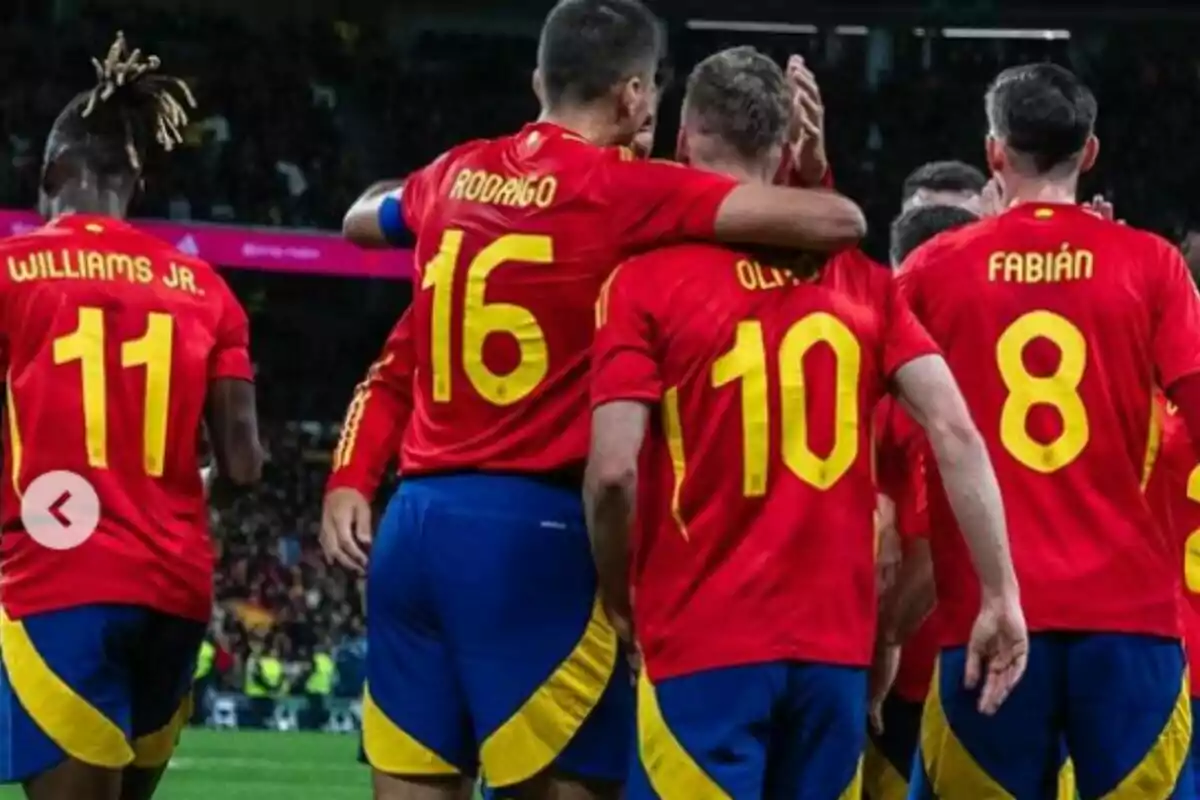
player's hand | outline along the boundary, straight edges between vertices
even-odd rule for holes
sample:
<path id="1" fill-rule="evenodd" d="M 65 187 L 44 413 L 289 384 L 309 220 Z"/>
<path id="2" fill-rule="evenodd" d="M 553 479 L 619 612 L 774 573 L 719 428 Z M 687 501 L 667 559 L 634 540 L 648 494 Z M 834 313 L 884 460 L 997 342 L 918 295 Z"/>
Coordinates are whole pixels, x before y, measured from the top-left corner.
<path id="1" fill-rule="evenodd" d="M 635 644 L 627 647 L 626 654 L 627 662 L 630 672 L 631 685 L 636 687 L 638 678 L 643 666 L 643 660 L 640 648 Z"/>
<path id="2" fill-rule="evenodd" d="M 875 521 L 877 536 L 877 545 L 876 568 L 878 594 L 883 595 L 893 586 L 898 574 L 902 557 L 902 551 L 899 533 L 896 527 L 896 506 L 886 495 L 878 494 Z"/>
<path id="3" fill-rule="evenodd" d="M 981 192 L 977 201 L 968 205 L 968 209 L 983 217 L 989 217 L 998 215 L 1006 210 L 1004 198 L 1004 188 L 999 178 L 994 175 L 987 183 Z"/>
<path id="4" fill-rule="evenodd" d="M 1115 217 L 1115 210 L 1113 204 L 1103 195 L 1099 194 L 1094 196 L 1090 202 L 1083 204 L 1083 208 L 1087 211 L 1107 221 L 1115 221 L 1124 224 L 1124 220 L 1117 220 Z"/>
<path id="5" fill-rule="evenodd" d="M 819 87 L 814 74 L 809 70 L 801 56 L 795 55 L 789 57 L 786 69 L 786 76 L 792 95 L 792 119 L 790 133 L 793 157 L 793 170 L 803 186 L 812 187 L 820 185 L 828 169 L 824 123 L 825 111 Z"/>
<path id="6" fill-rule="evenodd" d="M 877 733 L 882 733 L 884 728 L 882 713 L 884 702 L 894 683 L 899 669 L 902 647 L 878 641 L 868 676 L 869 686 L 869 717 L 872 728 Z"/>
<path id="7" fill-rule="evenodd" d="M 614 608 L 612 604 L 605 603 L 605 612 L 619 640 L 632 652 L 637 649 L 633 633 L 633 626 L 631 616 L 628 611 L 620 611 Z"/>
<path id="8" fill-rule="evenodd" d="M 366 551 L 371 541 L 371 512 L 369 500 L 360 492 L 352 488 L 342 487 L 333 490 L 326 495 L 323 503 L 320 541 L 326 560 L 336 562 L 356 572 L 364 572 L 368 563 Z"/>
<path id="9" fill-rule="evenodd" d="M 636 158 L 641 159 L 649 159 L 652 153 L 654 141 L 656 122 L 652 115 L 642 126 L 632 140 L 630 147 Z"/>
<path id="10" fill-rule="evenodd" d="M 1023 676 L 1027 665 L 1029 645 L 1028 631 L 1017 593 L 1013 592 L 998 597 L 985 599 L 973 627 L 967 649 L 964 682 L 968 689 L 980 688 L 978 710 L 985 715 L 994 714 Z"/>

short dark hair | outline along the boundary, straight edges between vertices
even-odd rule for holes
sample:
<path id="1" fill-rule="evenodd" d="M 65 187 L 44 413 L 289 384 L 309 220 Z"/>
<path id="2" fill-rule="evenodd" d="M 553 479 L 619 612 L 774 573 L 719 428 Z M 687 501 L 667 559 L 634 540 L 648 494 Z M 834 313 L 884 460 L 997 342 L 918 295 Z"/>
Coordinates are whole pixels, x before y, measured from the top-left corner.
<path id="1" fill-rule="evenodd" d="M 925 163 L 917 168 L 905 178 L 902 187 L 902 203 L 907 203 L 919 190 L 981 194 L 988 180 L 983 172 L 975 167 L 964 162 L 955 160 L 945 160 Z"/>
<path id="2" fill-rule="evenodd" d="M 74 161 L 76 166 L 85 167 L 103 178 L 133 178 L 142 169 L 151 146 L 155 144 L 168 152 L 182 142 L 182 132 L 188 122 L 188 110 L 197 105 L 185 81 L 156 72 L 161 64 L 157 56 L 146 56 L 139 50 L 129 50 L 123 33 L 119 32 L 104 59 L 92 59 L 98 81 L 93 88 L 74 97 L 59 114 L 48 135 L 44 155 L 45 169 L 49 171 L 52 165 Z"/>
<path id="3" fill-rule="evenodd" d="M 891 225 L 889 256 L 893 266 L 898 266 L 914 251 L 929 240 L 946 231 L 977 221 L 979 216 L 961 207 L 948 205 L 929 205 L 912 208 L 902 213 Z"/>
<path id="4" fill-rule="evenodd" d="M 792 112 L 786 78 L 779 64 L 752 47 L 742 46 L 721 51 L 706 58 L 695 67 L 688 79 L 684 103 L 685 117 L 699 125 L 703 133 L 715 136 L 742 156 L 749 158 L 760 158 L 771 148 L 785 143 Z"/>
<path id="5" fill-rule="evenodd" d="M 1067 168 L 1074 168 L 1079 154 L 1094 131 L 1098 112 L 1097 102 L 1092 92 L 1069 70 L 1050 62 L 1008 68 L 999 74 L 988 89 L 985 102 L 987 115 L 992 134 L 1004 140 L 1009 150 L 1026 159 L 1027 168 L 1040 175 Z"/>
<path id="6" fill-rule="evenodd" d="M 662 22 L 639 0 L 560 0 L 548 14 L 541 30 L 538 52 L 538 64 L 546 101 L 551 107 L 564 102 L 589 103 L 602 97 L 621 82 L 642 72 L 655 70 L 664 56 L 666 38 Z"/>

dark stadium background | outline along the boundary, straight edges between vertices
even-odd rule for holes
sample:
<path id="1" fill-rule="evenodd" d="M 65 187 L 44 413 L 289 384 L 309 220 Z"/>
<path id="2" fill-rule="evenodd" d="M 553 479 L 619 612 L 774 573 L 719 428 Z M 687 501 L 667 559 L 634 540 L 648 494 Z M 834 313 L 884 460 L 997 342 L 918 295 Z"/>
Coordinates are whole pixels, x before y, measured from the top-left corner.
<path id="1" fill-rule="evenodd" d="M 193 144 L 153 167 L 137 215 L 299 229 L 334 229 L 354 195 L 374 179 L 404 174 L 460 140 L 510 131 L 537 113 L 529 84 L 537 27 L 549 0 L 142 0 L 6 0 L 0 14 L 0 209 L 29 209 L 34 201 L 41 139 L 62 103 L 93 80 L 89 57 L 103 52 L 117 28 L 192 83 L 201 105 Z M 663 0 L 652 4 L 670 23 L 674 71 L 682 77 L 697 59 L 724 46 L 751 43 L 781 59 L 796 51 L 806 57 L 820 80 L 827 107 L 828 146 L 838 186 L 867 208 L 871 229 L 867 249 L 881 257 L 903 175 L 927 159 L 960 158 L 980 164 L 983 132 L 982 89 L 1002 66 L 1047 58 L 1069 65 L 1094 87 L 1100 100 L 1101 165 L 1087 180 L 1084 194 L 1105 193 L 1125 220 L 1181 240 L 1200 227 L 1195 129 L 1200 117 L 1200 8 L 1189 2 L 1154 2 L 1152 10 L 1110 0 L 1080 5 L 1029 0 L 819 1 L 771 0 Z M 221 557 L 214 639 L 221 650 L 214 687 L 236 694 L 252 641 L 275 647 L 299 679 L 314 648 L 334 648 L 343 668 L 335 692 L 350 699 L 358 689 L 362 605 L 358 579 L 325 566 L 316 551 L 316 526 L 329 449 L 348 396 L 412 294 L 405 280 L 320 277 L 232 268 L 225 273 L 251 314 L 269 463 L 265 485 L 217 521 Z M 359 797 L 362 775 L 347 766 L 353 748 L 271 743 L 274 738 L 232 740 L 225 735 L 185 748 L 178 779 L 163 792 L 168 799 L 185 800 L 220 787 L 227 797 Z M 678 80 L 663 102 L 657 150 L 670 156 L 679 102 Z M 946 28 L 982 29 L 960 39 Z"/>

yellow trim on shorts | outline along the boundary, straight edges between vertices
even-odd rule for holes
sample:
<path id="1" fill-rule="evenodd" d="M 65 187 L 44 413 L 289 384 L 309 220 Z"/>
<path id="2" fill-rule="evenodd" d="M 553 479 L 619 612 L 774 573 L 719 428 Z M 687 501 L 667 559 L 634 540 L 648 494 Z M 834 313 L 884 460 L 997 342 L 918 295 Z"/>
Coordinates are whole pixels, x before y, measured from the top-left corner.
<path id="1" fill-rule="evenodd" d="M 1015 800 L 1014 796 L 983 770 L 969 753 L 951 728 L 944 711 L 940 695 L 940 658 L 933 676 L 922 716 L 920 732 L 920 755 L 934 795 L 940 797 L 969 797 L 973 800 Z"/>
<path id="2" fill-rule="evenodd" d="M 863 797 L 869 800 L 906 800 L 909 788 L 907 776 L 902 774 L 884 753 L 872 741 L 868 741 L 866 753 L 863 762 Z"/>
<path id="3" fill-rule="evenodd" d="M 134 755 L 133 766 L 144 769 L 156 769 L 165 766 L 169 761 L 179 742 L 182 731 L 190 719 L 194 709 L 194 700 L 190 690 L 185 696 L 171 718 L 164 726 L 156 731 L 136 738 L 133 744 Z"/>
<path id="4" fill-rule="evenodd" d="M 515 785 L 533 778 L 551 765 L 571 740 L 600 701 L 616 669 L 618 658 L 617 637 L 597 596 L 593 603 L 589 621 L 581 638 L 564 660 L 520 708 L 482 743 L 479 760 L 489 786 L 499 788 Z"/>
<path id="5" fill-rule="evenodd" d="M 854 775 L 851 780 L 843 791 L 839 796 L 838 800 L 860 800 L 863 795 L 863 781 L 864 759 L 862 755 L 859 756 Z"/>
<path id="6" fill-rule="evenodd" d="M 700 767 L 676 738 L 663 716 L 654 688 L 643 669 L 639 676 L 637 690 L 637 729 L 639 757 L 653 790 L 663 800 L 731 800 L 730 796 Z"/>
<path id="7" fill-rule="evenodd" d="M 112 769 L 123 769 L 133 761 L 134 753 L 123 730 L 77 693 L 54 672 L 41 656 L 21 621 L 12 621 L 0 611 L 0 654 L 15 696 L 31 719 L 69 757 L 93 766 Z"/>
<path id="8" fill-rule="evenodd" d="M 1139 764 L 1112 790 L 1103 796 L 1101 800 L 1142 800 L 1146 798 L 1165 797 L 1177 786 L 1180 773 L 1189 755 L 1192 735 L 1192 724 L 1188 676 L 1185 670 L 1177 701 L 1157 740 Z"/>
<path id="9" fill-rule="evenodd" d="M 1077 788 L 1073 763 L 1069 757 L 1064 762 L 1059 772 L 1057 784 L 1058 800 L 1077 800 Z"/>
<path id="10" fill-rule="evenodd" d="M 422 744 L 390 720 L 372 698 L 368 686 L 364 686 L 362 706 L 362 723 L 363 751 L 370 766 L 383 773 L 404 776 L 451 776 L 460 774 L 459 769 L 446 761 L 432 750 Z"/>

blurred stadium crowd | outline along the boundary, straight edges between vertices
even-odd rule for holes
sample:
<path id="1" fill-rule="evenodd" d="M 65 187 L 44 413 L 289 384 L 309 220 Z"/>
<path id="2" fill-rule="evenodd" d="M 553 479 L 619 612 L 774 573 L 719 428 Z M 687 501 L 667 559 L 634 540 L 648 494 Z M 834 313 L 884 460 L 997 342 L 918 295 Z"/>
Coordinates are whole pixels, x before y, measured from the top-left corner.
<path id="1" fill-rule="evenodd" d="M 459 141 L 513 130 L 537 111 L 528 81 L 535 45 L 526 37 L 451 33 L 421 34 L 400 49 L 376 30 L 342 22 L 254 31 L 233 21 L 142 11 L 115 19 L 97 11 L 56 29 L 23 23 L 0 26 L 0 67 L 7 79 L 0 91 L 0 207 L 29 207 L 35 199 L 42 138 L 72 89 L 87 83 L 88 54 L 100 51 L 116 27 L 171 60 L 172 70 L 189 80 L 201 104 L 183 152 L 159 170 L 134 212 L 140 216 L 335 229 L 353 197 L 373 179 L 402 174 Z M 791 51 L 803 54 L 823 85 L 831 159 L 838 186 L 865 206 L 872 226 L 868 250 L 881 256 L 904 174 L 927 159 L 960 158 L 978 162 L 982 155 L 982 90 L 1003 65 L 1049 58 L 1069 65 L 1095 88 L 1100 102 L 1101 161 L 1084 189 L 1106 194 L 1124 219 L 1180 240 L 1200 226 L 1200 199 L 1193 190 L 1193 169 L 1181 169 L 1177 160 L 1189 144 L 1200 95 L 1200 62 L 1187 30 L 1125 28 L 1078 32 L 1068 40 L 995 40 L 930 38 L 907 28 L 863 33 L 806 35 L 690 30 L 681 26 L 671 34 L 677 74 L 714 49 L 748 42 L 783 60 Z M 338 694 L 355 695 L 361 680 L 363 609 L 361 579 L 324 564 L 316 540 L 322 486 L 343 405 L 410 295 L 401 281 L 355 282 L 238 273 L 230 281 L 252 315 L 269 461 L 262 487 L 216 517 L 220 561 L 213 638 L 218 683 L 236 689 L 251 646 L 274 649 L 298 677 L 315 650 L 333 652 L 339 667 Z M 661 113 L 657 150 L 670 155 L 679 95 L 668 92 Z"/>

